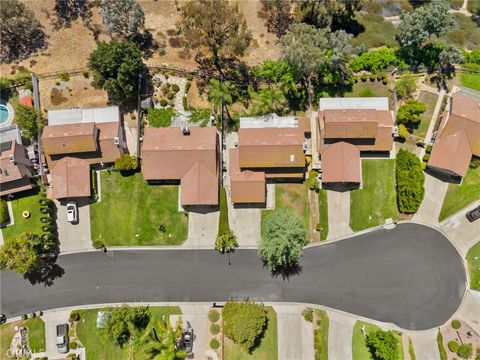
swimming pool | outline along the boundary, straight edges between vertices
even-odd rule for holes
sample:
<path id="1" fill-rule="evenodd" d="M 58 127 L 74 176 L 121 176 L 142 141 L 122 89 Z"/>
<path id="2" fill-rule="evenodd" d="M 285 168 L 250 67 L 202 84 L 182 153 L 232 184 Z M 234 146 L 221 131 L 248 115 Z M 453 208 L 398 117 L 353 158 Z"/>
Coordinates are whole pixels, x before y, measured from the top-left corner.
<path id="1" fill-rule="evenodd" d="M 4 105 L 0 105 L 0 125 L 8 121 L 9 117 L 9 112 L 8 108 Z"/>

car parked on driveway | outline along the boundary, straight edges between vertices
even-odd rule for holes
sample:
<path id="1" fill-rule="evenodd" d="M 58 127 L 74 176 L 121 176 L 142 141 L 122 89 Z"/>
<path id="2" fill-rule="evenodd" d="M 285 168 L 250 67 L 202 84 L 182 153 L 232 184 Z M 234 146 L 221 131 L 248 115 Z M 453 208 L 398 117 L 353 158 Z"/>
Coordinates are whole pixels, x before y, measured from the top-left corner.
<path id="1" fill-rule="evenodd" d="M 189 328 L 185 329 L 182 335 L 183 342 L 187 353 L 191 353 L 193 350 L 193 330 L 191 327 L 187 327 Z"/>
<path id="2" fill-rule="evenodd" d="M 63 354 L 68 353 L 69 349 L 68 346 L 69 340 L 68 335 L 68 331 L 69 325 L 66 323 L 62 324 L 57 325 L 56 330 L 57 335 L 56 340 L 56 341 L 58 352 Z"/>
<path id="3" fill-rule="evenodd" d="M 466 216 L 469 222 L 473 222 L 479 219 L 480 217 L 480 206 L 479 206 L 474 209 L 468 212 L 467 212 Z"/>
<path id="4" fill-rule="evenodd" d="M 68 202 L 66 207 L 67 209 L 67 218 L 68 222 L 73 223 L 79 222 L 78 221 L 78 210 L 76 202 L 72 201 L 70 202 Z"/>

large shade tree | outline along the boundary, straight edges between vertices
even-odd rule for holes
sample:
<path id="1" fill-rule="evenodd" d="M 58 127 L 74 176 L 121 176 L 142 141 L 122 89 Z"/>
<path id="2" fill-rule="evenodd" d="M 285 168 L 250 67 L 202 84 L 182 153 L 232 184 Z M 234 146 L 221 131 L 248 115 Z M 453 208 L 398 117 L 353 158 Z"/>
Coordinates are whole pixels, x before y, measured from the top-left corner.
<path id="1" fill-rule="evenodd" d="M 9 63 L 16 60 L 21 60 L 46 47 L 47 45 L 47 37 L 40 22 L 36 18 L 34 12 L 25 5 L 17 0 L 2 0 L 0 7 L 0 16 L 1 20 L 0 33 L 0 62 L 5 63 Z"/>
<path id="2" fill-rule="evenodd" d="M 302 249 L 308 242 L 307 234 L 302 221 L 291 210 L 281 209 L 270 214 L 265 220 L 265 230 L 260 242 L 259 253 L 268 268 L 273 272 L 287 268 L 296 264 L 301 256 Z"/>
<path id="3" fill-rule="evenodd" d="M 247 26 L 246 20 L 236 4 L 232 4 L 225 0 L 200 0 L 196 1 L 188 1 L 182 8 L 182 17 L 179 26 L 185 38 L 184 45 L 187 49 L 191 49 L 197 52 L 195 58 L 200 65 L 202 71 L 203 69 L 209 77 L 215 76 L 224 78 L 232 81 L 237 79 L 233 76 L 229 76 L 230 70 L 238 65 L 238 61 L 248 48 L 252 39 L 251 33 Z"/>
<path id="4" fill-rule="evenodd" d="M 57 29 L 63 26 L 68 27 L 70 26 L 72 22 L 76 20 L 80 17 L 84 22 L 90 21 L 91 15 L 92 17 L 92 12 L 88 3 L 87 0 L 56 0 L 54 8 L 54 15 L 52 18 L 52 22 L 55 28 Z"/>
<path id="5" fill-rule="evenodd" d="M 103 23 L 111 35 L 122 37 L 128 37 L 136 35 L 144 26 L 145 16 L 141 7 L 136 0 L 101 0 L 101 14 L 103 21 Z"/>
<path id="6" fill-rule="evenodd" d="M 314 26 L 320 28 L 330 27 L 334 30 L 347 29 L 352 21 L 356 11 L 360 9 L 361 5 L 361 0 L 299 0 L 298 5 L 297 14 L 300 21 Z"/>
<path id="7" fill-rule="evenodd" d="M 138 89 L 138 78 L 145 68 L 142 59 L 141 52 L 133 42 L 125 41 L 112 41 L 110 42 L 99 42 L 97 49 L 92 52 L 89 57 L 88 66 L 93 72 L 93 86 L 97 88 L 101 88 L 105 89 L 112 100 L 119 101 L 125 101 L 135 99 Z"/>
<path id="8" fill-rule="evenodd" d="M 38 267 L 41 263 L 41 255 L 39 251 L 40 241 L 37 234 L 26 232 L 14 237 L 5 239 L 4 243 L 0 248 L 0 270 L 12 270 L 18 274 L 24 275 Z"/>

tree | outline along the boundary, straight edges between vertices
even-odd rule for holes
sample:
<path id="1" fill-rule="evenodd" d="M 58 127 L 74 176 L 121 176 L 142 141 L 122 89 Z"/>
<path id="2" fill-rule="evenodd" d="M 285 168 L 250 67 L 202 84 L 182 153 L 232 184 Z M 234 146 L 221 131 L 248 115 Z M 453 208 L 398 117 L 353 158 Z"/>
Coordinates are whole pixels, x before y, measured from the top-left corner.
<path id="1" fill-rule="evenodd" d="M 230 117 L 227 106 L 226 105 L 232 104 L 233 100 L 233 96 L 232 95 L 234 91 L 233 85 L 228 81 L 221 82 L 215 79 L 211 79 L 209 84 L 208 91 L 208 98 L 214 108 L 214 110 L 217 114 L 221 112 L 222 103 L 224 105 L 228 115 Z"/>
<path id="2" fill-rule="evenodd" d="M 377 330 L 377 331 L 367 334 L 366 341 L 367 345 L 372 353 L 376 359 L 383 360 L 398 360 L 398 352 L 399 344 L 392 331 Z"/>
<path id="3" fill-rule="evenodd" d="M 238 246 L 237 238 L 233 232 L 233 231 L 229 229 L 229 230 L 217 236 L 214 249 L 220 252 L 230 251 L 234 248 Z"/>
<path id="4" fill-rule="evenodd" d="M 231 68 L 245 52 L 248 48 L 252 39 L 251 33 L 247 26 L 246 20 L 236 4 L 232 5 L 226 0 L 201 0 L 197 1 L 189 1 L 182 8 L 182 19 L 179 25 L 180 29 L 183 34 L 185 39 L 184 46 L 188 49 L 196 50 L 196 60 L 201 66 L 212 78 L 212 71 L 217 71 L 220 76 L 227 78 L 228 72 L 227 70 Z"/>
<path id="5" fill-rule="evenodd" d="M 410 58 L 433 36 L 440 37 L 444 35 L 453 28 L 454 22 L 453 16 L 449 12 L 450 7 L 448 3 L 442 0 L 434 1 L 428 4 L 421 6 L 410 12 L 403 11 L 400 16 L 401 22 L 398 28 L 399 32 L 397 39 L 402 47 L 407 53 L 407 59 Z"/>
<path id="6" fill-rule="evenodd" d="M 380 48 L 366 52 L 355 58 L 349 64 L 351 71 L 358 72 L 363 70 L 372 72 L 376 72 L 383 71 L 389 68 L 397 67 L 404 68 L 407 66 L 400 57 L 398 53 L 398 49 L 394 49 L 385 47 L 380 47 Z"/>
<path id="7" fill-rule="evenodd" d="M 267 15 L 266 24 L 268 32 L 275 33 L 278 38 L 282 37 L 287 31 L 290 25 L 293 23 L 294 19 L 292 15 L 291 2 L 290 0 L 261 0 L 262 8 L 266 15 Z"/>
<path id="8" fill-rule="evenodd" d="M 411 129 L 418 128 L 421 121 L 420 115 L 426 111 L 426 105 L 414 99 L 409 99 L 398 109 L 396 121 L 397 121 L 397 124 L 402 124 Z"/>
<path id="9" fill-rule="evenodd" d="M 136 170 L 138 166 L 138 158 L 129 154 L 122 154 L 120 157 L 115 160 L 115 169 L 119 171 L 129 171 Z"/>
<path id="10" fill-rule="evenodd" d="M 101 14 L 103 23 L 111 35 L 119 36 L 124 38 L 136 35 L 144 26 L 145 15 L 140 5 L 134 0 L 101 0 Z"/>
<path id="11" fill-rule="evenodd" d="M 401 124 L 398 127 L 398 136 L 404 141 L 409 135 L 409 133 L 405 125 Z"/>
<path id="12" fill-rule="evenodd" d="M 25 275 L 39 266 L 41 262 L 41 258 L 38 250 L 39 240 L 38 235 L 30 232 L 26 232 L 12 238 L 6 238 L 3 245 L 0 248 L 0 270 L 13 270 L 16 274 Z"/>
<path id="13" fill-rule="evenodd" d="M 277 87 L 281 89 L 284 94 L 293 96 L 297 93 L 296 82 L 299 77 L 299 75 L 291 65 L 285 61 L 279 60 L 267 60 L 253 69 L 254 75 L 261 81 L 266 83 L 269 88 Z"/>
<path id="14" fill-rule="evenodd" d="M 21 129 L 24 137 L 29 139 L 36 138 L 39 129 L 43 128 L 44 124 L 44 120 L 40 112 L 33 107 L 27 106 L 20 104 L 17 108 L 15 115 L 16 118 L 16 122 Z"/>
<path id="15" fill-rule="evenodd" d="M 224 334 L 243 349 L 249 353 L 252 351 L 257 339 L 259 339 L 265 330 L 267 323 L 267 312 L 264 306 L 248 302 L 244 303 L 228 301 L 224 306 L 222 314 L 223 316 L 223 330 Z"/>
<path id="16" fill-rule="evenodd" d="M 455 64 L 459 64 L 463 62 L 465 58 L 461 54 L 454 46 L 448 45 L 443 48 L 438 57 L 437 65 L 436 70 L 438 75 L 442 77 L 446 85 L 446 79 L 452 78 L 452 75 L 455 71 Z"/>
<path id="17" fill-rule="evenodd" d="M 469 359 L 471 358 L 473 354 L 473 350 L 472 345 L 471 343 L 467 344 L 464 344 L 460 345 L 457 351 L 457 354 L 460 358 L 465 359 Z"/>
<path id="18" fill-rule="evenodd" d="M 93 80 L 92 85 L 97 88 L 102 88 L 106 90 L 111 99 L 119 101 L 131 100 L 136 98 L 138 86 L 138 78 L 145 68 L 142 60 L 141 53 L 137 47 L 133 42 L 125 41 L 113 41 L 109 42 L 99 42 L 96 50 L 91 53 L 88 62 L 88 66 L 93 72 Z"/>
<path id="19" fill-rule="evenodd" d="M 182 335 L 182 330 L 181 321 L 178 320 L 174 328 L 167 321 L 163 321 L 157 322 L 158 326 L 156 326 L 151 330 L 145 351 L 149 358 L 156 360 L 176 360 L 183 359 L 188 355 L 185 349 L 181 349 L 178 345 Z"/>
<path id="20" fill-rule="evenodd" d="M 0 62 L 5 63 L 9 63 L 15 60 L 21 60 L 31 55 L 47 46 L 47 37 L 40 22 L 36 18 L 34 12 L 28 8 L 22 3 L 17 0 L 3 0 L 0 9 L 0 16 L 2 23 L 0 27 Z"/>
<path id="21" fill-rule="evenodd" d="M 288 101 L 281 90 L 276 88 L 260 88 L 259 91 L 251 93 L 252 103 L 252 113 L 255 115 L 262 115 L 270 113 L 276 113 L 277 115 L 281 115 L 285 113 L 288 109 Z"/>
<path id="22" fill-rule="evenodd" d="M 273 272 L 296 264 L 301 255 L 302 249 L 308 242 L 306 232 L 302 220 L 297 217 L 294 213 L 286 209 L 281 209 L 270 214 L 265 221 L 265 232 L 261 239 L 259 249 L 259 253 L 269 269 Z"/>
<path id="23" fill-rule="evenodd" d="M 409 73 L 401 77 L 395 84 L 395 88 L 398 96 L 402 98 L 410 98 L 413 92 L 415 92 L 417 87 L 416 84 L 417 79 L 416 78 L 413 74 Z"/>
<path id="24" fill-rule="evenodd" d="M 320 28 L 331 28 L 334 30 L 347 29 L 352 22 L 353 18 L 355 15 L 355 11 L 360 10 L 361 4 L 361 0 L 299 0 L 298 5 L 298 10 L 300 21 L 314 26 Z"/>
<path id="25" fill-rule="evenodd" d="M 72 24 L 71 23 L 81 17 L 84 22 L 89 21 L 92 15 L 89 5 L 86 0 L 56 0 L 54 8 L 55 14 L 52 20 L 52 22 L 55 28 L 58 29 L 63 26 L 68 27 Z"/>
<path id="26" fill-rule="evenodd" d="M 424 181 L 425 177 L 421 167 L 420 159 L 414 154 L 407 150 L 402 149 L 397 153 L 396 166 L 396 171 L 397 201 L 400 212 L 407 213 L 415 213 L 418 209 L 424 197 Z"/>
<path id="27" fill-rule="evenodd" d="M 352 37 L 343 31 L 333 33 L 328 29 L 317 29 L 312 26 L 305 24 L 294 24 L 283 38 L 280 40 L 282 47 L 282 57 L 287 62 L 300 74 L 306 79 L 310 107 L 313 96 L 313 91 L 312 82 L 316 79 L 319 83 L 328 84 L 339 84 L 345 82 L 349 74 L 346 67 L 353 49 L 351 43 Z"/>
<path id="28" fill-rule="evenodd" d="M 148 306 L 133 306 L 123 305 L 120 307 L 114 308 L 110 313 L 110 315 L 107 319 L 105 325 L 104 330 L 107 337 L 120 347 L 129 342 L 134 334 L 138 335 L 140 331 L 146 328 L 150 320 L 150 310 Z"/>

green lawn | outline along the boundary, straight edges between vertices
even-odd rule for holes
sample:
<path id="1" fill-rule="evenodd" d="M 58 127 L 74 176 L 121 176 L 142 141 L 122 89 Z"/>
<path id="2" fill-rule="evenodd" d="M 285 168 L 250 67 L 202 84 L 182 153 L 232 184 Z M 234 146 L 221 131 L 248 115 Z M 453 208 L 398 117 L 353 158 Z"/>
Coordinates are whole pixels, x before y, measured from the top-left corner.
<path id="1" fill-rule="evenodd" d="M 86 355 L 87 359 L 105 360 L 112 359 L 120 360 L 124 359 L 126 360 L 130 359 L 128 347 L 121 348 L 112 342 L 100 331 L 96 327 L 97 312 L 101 310 L 108 310 L 107 307 L 102 309 L 93 309 L 85 310 L 83 317 L 79 322 L 76 329 L 78 338 L 86 350 Z M 151 322 L 155 322 L 164 315 L 167 317 L 174 314 L 181 315 L 181 309 L 177 306 L 166 306 L 164 307 L 150 307 L 151 313 Z M 144 360 L 148 360 L 143 348 L 141 347 L 133 351 L 135 359 Z"/>
<path id="2" fill-rule="evenodd" d="M 2 229 L 3 235 L 5 239 L 14 237 L 24 232 L 34 232 L 38 233 L 41 232 L 41 226 L 40 219 L 41 215 L 40 210 L 40 205 L 39 201 L 41 197 L 37 192 L 30 192 L 18 199 L 13 200 L 12 204 L 15 224 Z M 30 217 L 25 219 L 21 216 L 24 211 L 30 211 Z"/>
<path id="3" fill-rule="evenodd" d="M 90 205 L 92 241 L 99 240 L 111 246 L 179 245 L 186 239 L 188 230 L 188 221 L 187 214 L 178 211 L 178 185 L 148 185 L 140 173 L 124 177 L 118 172 L 101 171 L 101 201 Z M 164 224 L 166 229 L 164 233 L 159 230 L 159 224 Z"/>
<path id="4" fill-rule="evenodd" d="M 356 46 L 363 43 L 367 49 L 379 47 L 385 45 L 385 46 L 394 47 L 398 46 L 395 36 L 398 32 L 395 26 L 390 22 L 384 20 L 382 16 L 370 13 L 363 15 L 357 14 L 355 19 L 366 29 L 353 39 L 353 44 Z"/>
<path id="5" fill-rule="evenodd" d="M 469 168 L 467 173 L 461 185 L 455 184 L 450 184 L 447 191 L 439 218 L 439 222 L 459 211 L 478 199 L 480 199 L 480 166 L 476 169 Z"/>
<path id="6" fill-rule="evenodd" d="M 421 91 L 418 100 L 427 106 L 426 111 L 422 114 L 421 118 L 421 122 L 418 128 L 414 130 L 413 134 L 422 138 L 424 138 L 428 130 L 433 113 L 438 99 L 438 95 L 430 93 L 425 91 Z"/>
<path id="7" fill-rule="evenodd" d="M 329 319 L 325 310 L 315 309 L 314 311 L 317 318 L 317 325 L 319 326 L 314 332 L 315 360 L 328 360 L 328 343 L 329 323 Z"/>
<path id="8" fill-rule="evenodd" d="M 396 199 L 395 182 L 395 160 L 389 159 L 362 159 L 362 189 L 354 190 L 351 193 L 350 225 L 353 231 L 359 231 L 371 227 L 383 224 L 386 218 L 399 219 Z"/>
<path id="9" fill-rule="evenodd" d="M 352 91 L 348 92 L 343 95 L 346 97 L 390 97 L 390 92 L 387 86 L 381 82 L 376 80 L 372 82 L 368 79 L 364 82 L 360 80 L 356 83 L 354 83 L 352 87 Z"/>
<path id="10" fill-rule="evenodd" d="M 320 240 L 326 240 L 326 239 L 328 235 L 329 228 L 328 227 L 328 207 L 327 194 L 326 190 L 321 189 L 318 194 L 319 208 L 319 212 L 320 214 L 319 219 L 320 227 L 324 230 L 321 230 L 320 235 Z"/>
<path id="11" fill-rule="evenodd" d="M 249 354 L 242 349 L 227 337 L 224 337 L 224 359 L 233 360 L 275 360 L 278 358 L 277 317 L 273 307 L 266 307 L 268 313 L 267 315 L 268 319 L 267 326 L 263 336 L 260 341 L 259 345 Z"/>
<path id="12" fill-rule="evenodd" d="M 480 91 L 480 73 L 461 72 L 459 75 L 460 75 L 460 84 L 463 86 L 473 89 L 477 91 Z"/>
<path id="13" fill-rule="evenodd" d="M 277 183 L 275 186 L 275 210 L 262 210 L 262 236 L 264 232 L 264 220 L 270 213 L 280 209 L 285 208 L 292 210 L 299 218 L 303 220 L 305 228 L 308 235 L 310 228 L 310 207 L 308 199 L 308 190 L 304 184 L 296 183 L 291 184 Z"/>
<path id="14" fill-rule="evenodd" d="M 378 326 L 368 323 L 360 321 L 357 321 L 354 326 L 352 340 L 352 360 L 375 360 L 366 344 L 366 337 L 361 330 L 362 326 L 365 326 L 367 335 L 370 332 L 375 331 L 380 329 Z M 398 360 L 404 360 L 404 352 L 402 340 L 401 336 L 396 332 L 395 333 L 397 338 L 399 342 Z"/>
<path id="15" fill-rule="evenodd" d="M 29 331 L 29 345 L 33 352 L 40 352 L 46 350 L 45 341 L 45 325 L 44 321 L 40 318 L 30 318 L 32 319 L 23 320 L 10 323 L 6 324 L 0 326 L 0 359 L 8 359 L 7 352 L 10 346 L 14 334 L 14 330 L 15 326 L 24 326 L 28 327 Z"/>
<path id="16" fill-rule="evenodd" d="M 473 246 L 469 249 L 466 258 L 468 264 L 470 284 L 470 288 L 474 290 L 480 291 L 480 241 Z"/>

